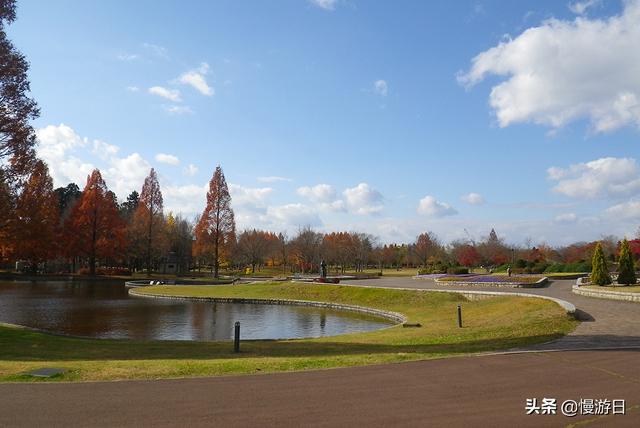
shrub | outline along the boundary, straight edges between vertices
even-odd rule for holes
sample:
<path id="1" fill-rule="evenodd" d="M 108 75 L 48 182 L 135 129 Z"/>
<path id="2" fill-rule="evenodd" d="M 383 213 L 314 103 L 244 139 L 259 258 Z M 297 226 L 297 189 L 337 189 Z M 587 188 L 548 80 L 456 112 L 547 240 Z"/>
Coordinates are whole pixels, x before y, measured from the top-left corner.
<path id="1" fill-rule="evenodd" d="M 608 271 L 607 264 L 603 250 L 600 242 L 598 242 L 595 248 L 592 260 L 591 283 L 602 286 L 603 285 L 607 285 L 612 283 L 612 281 Z"/>
<path id="2" fill-rule="evenodd" d="M 637 280 L 635 272 L 635 266 L 634 262 L 627 239 L 625 238 L 622 242 L 619 256 L 619 260 L 618 277 L 617 282 L 620 284 L 627 284 L 625 285 L 635 284 Z"/>
<path id="3" fill-rule="evenodd" d="M 451 267 L 446 270 L 447 275 L 448 274 L 453 274 L 457 275 L 464 274 L 468 274 L 469 272 L 468 268 L 464 267 Z"/>

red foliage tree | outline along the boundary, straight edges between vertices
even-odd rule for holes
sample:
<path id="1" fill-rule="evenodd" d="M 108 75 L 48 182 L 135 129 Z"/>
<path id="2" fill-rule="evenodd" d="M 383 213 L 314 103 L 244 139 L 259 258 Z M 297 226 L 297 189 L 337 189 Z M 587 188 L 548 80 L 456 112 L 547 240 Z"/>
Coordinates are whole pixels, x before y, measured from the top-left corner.
<path id="1" fill-rule="evenodd" d="M 632 255 L 636 260 L 640 260 L 640 239 L 635 239 L 633 240 L 629 240 L 628 243 L 629 241 L 630 250 Z"/>
<path id="2" fill-rule="evenodd" d="M 460 247 L 456 248 L 455 255 L 457 261 L 460 265 L 468 267 L 472 267 L 476 266 L 480 263 L 481 259 L 481 255 L 474 246 L 466 244 L 468 245 L 461 245 Z"/>
<path id="3" fill-rule="evenodd" d="M 163 214 L 163 199 L 158 180 L 155 170 L 152 168 L 149 174 L 146 178 L 142 189 L 132 223 L 138 229 L 136 232 L 143 234 L 145 248 L 144 255 L 146 261 L 147 273 L 151 274 L 151 263 L 153 250 L 159 250 L 162 246 L 161 244 L 164 237 L 163 230 L 164 221 Z"/>
<path id="4" fill-rule="evenodd" d="M 48 169 L 45 163 L 39 160 L 35 164 L 30 176 L 27 180 L 20 195 L 17 200 L 16 206 L 14 230 L 14 256 L 19 259 L 29 260 L 33 271 L 36 271 L 38 263 L 43 262 L 55 256 L 58 248 L 59 232 L 58 195 L 54 193 L 52 180 L 48 173 Z"/>
<path id="5" fill-rule="evenodd" d="M 96 262 L 97 258 L 112 258 L 121 255 L 125 247 L 125 225 L 119 214 L 115 196 L 107 187 L 98 169 L 95 169 L 87 179 L 87 182 L 80 199 L 73 209 L 65 224 L 65 232 L 68 255 L 86 257 L 89 263 L 90 274 L 95 276 Z"/>
<path id="6" fill-rule="evenodd" d="M 207 194 L 207 204 L 201 216 L 195 229 L 196 241 L 194 251 L 197 255 L 212 255 L 214 270 L 214 277 L 219 278 L 219 269 L 221 260 L 228 255 L 235 242 L 235 224 L 234 213 L 231 207 L 231 198 L 221 166 L 217 166 L 209 185 L 209 190 Z"/>

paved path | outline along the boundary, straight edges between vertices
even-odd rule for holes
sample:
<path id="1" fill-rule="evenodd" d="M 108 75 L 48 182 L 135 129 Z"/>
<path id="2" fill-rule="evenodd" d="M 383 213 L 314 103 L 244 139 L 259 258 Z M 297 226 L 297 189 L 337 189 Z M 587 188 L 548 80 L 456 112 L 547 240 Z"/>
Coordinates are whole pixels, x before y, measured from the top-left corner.
<path id="1" fill-rule="evenodd" d="M 188 426 L 251 427 L 290 426 L 443 427 L 559 427 L 594 417 L 569 418 L 562 415 L 525 415 L 526 398 L 555 398 L 559 403 L 571 399 L 626 399 L 627 414 L 611 416 L 588 423 L 587 427 L 640 427 L 640 351 L 590 351 L 579 352 L 535 353 L 470 357 L 307 372 L 179 380 L 55 384 L 0 384 L 0 426 L 17 427 Z"/>
<path id="2" fill-rule="evenodd" d="M 575 284 L 575 280 L 552 281 L 550 285 L 542 288 L 515 288 L 472 286 L 459 287 L 438 284 L 430 279 L 394 278 L 381 278 L 370 280 L 347 281 L 343 284 L 401 288 L 462 290 L 497 291 L 507 293 L 519 292 L 542 295 L 559 298 L 573 303 L 578 308 L 578 316 L 583 322 L 570 334 L 549 344 L 539 345 L 529 349 L 571 349 L 619 347 L 640 347 L 640 303 L 609 300 L 586 297 L 572 293 L 571 287 Z"/>

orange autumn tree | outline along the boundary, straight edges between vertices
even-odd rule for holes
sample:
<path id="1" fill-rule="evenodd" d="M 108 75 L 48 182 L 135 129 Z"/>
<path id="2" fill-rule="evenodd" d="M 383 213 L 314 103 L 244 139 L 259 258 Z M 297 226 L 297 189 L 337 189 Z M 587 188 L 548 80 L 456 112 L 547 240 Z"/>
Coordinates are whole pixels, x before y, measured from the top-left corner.
<path id="1" fill-rule="evenodd" d="M 58 197 L 53 188 L 53 183 L 45 163 L 38 159 L 34 165 L 33 169 L 24 186 L 16 202 L 14 237 L 14 254 L 15 258 L 29 261 L 32 271 L 36 271 L 39 263 L 55 257 L 58 249 L 59 233 Z"/>
<path id="2" fill-rule="evenodd" d="M 87 257 L 89 264 L 90 274 L 95 276 L 96 260 L 100 258 L 112 258 L 121 255 L 125 246 L 125 225 L 118 212 L 117 202 L 114 193 L 109 191 L 98 169 L 94 169 L 88 179 L 80 199 L 74 207 L 69 217 L 65 223 L 65 233 L 69 255 Z"/>
<path id="3" fill-rule="evenodd" d="M 141 239 L 144 247 L 144 256 L 146 261 L 147 273 L 151 273 L 152 258 L 155 252 L 157 255 L 162 252 L 166 238 L 164 223 L 163 208 L 163 199 L 158 180 L 155 170 L 152 168 L 149 174 L 145 179 L 136 210 L 133 217 L 131 226 L 132 230 L 132 234 Z"/>
<path id="4" fill-rule="evenodd" d="M 207 204 L 195 228 L 195 241 L 194 251 L 196 255 L 209 256 L 213 262 L 215 279 L 219 277 L 220 262 L 228 256 L 235 242 L 235 226 L 234 213 L 231 207 L 231 198 L 221 166 L 217 166 L 210 182 L 207 194 Z"/>

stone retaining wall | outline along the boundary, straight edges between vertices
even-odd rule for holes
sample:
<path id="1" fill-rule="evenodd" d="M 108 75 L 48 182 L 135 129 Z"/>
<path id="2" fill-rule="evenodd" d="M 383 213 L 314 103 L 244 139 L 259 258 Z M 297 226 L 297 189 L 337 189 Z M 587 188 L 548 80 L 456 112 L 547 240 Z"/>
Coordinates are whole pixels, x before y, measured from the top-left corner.
<path id="1" fill-rule="evenodd" d="M 172 296 L 157 294 L 141 293 L 134 289 L 128 289 L 131 296 L 181 300 L 192 300 L 219 303 L 256 304 L 288 305 L 316 307 L 337 310 L 343 310 L 371 315 L 387 319 L 400 324 L 407 322 L 407 317 L 400 313 L 354 305 L 339 304 L 335 303 L 300 300 L 278 299 L 231 298 L 207 297 Z"/>
<path id="2" fill-rule="evenodd" d="M 640 302 L 640 293 L 608 290 L 603 288 L 602 290 L 589 289 L 584 287 L 582 281 L 581 277 L 572 288 L 573 293 L 589 297 L 635 302 Z"/>
<path id="3" fill-rule="evenodd" d="M 520 288 L 536 288 L 543 287 L 548 281 L 548 277 L 543 277 L 538 281 L 534 283 L 527 283 L 505 282 L 494 282 L 452 281 L 441 280 L 438 278 L 434 278 L 434 282 L 443 285 L 479 286 L 488 287 Z"/>

